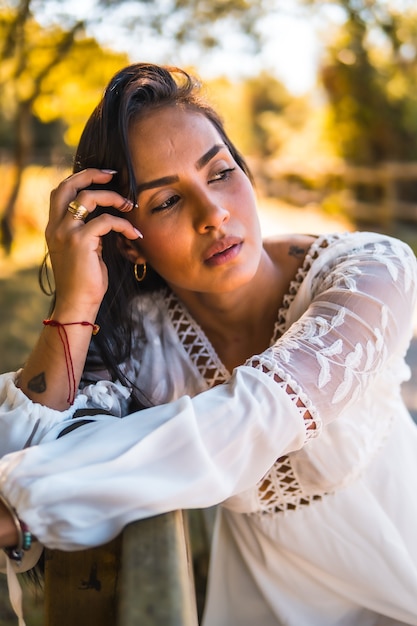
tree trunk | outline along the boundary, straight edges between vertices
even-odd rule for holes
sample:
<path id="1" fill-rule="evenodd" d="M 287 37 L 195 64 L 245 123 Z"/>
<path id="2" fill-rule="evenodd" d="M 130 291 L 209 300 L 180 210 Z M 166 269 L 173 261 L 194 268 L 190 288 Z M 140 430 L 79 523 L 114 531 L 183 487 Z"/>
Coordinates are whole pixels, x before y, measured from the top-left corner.
<path id="1" fill-rule="evenodd" d="M 7 254 L 10 254 L 14 239 L 14 222 L 17 200 L 21 186 L 24 169 L 29 160 L 32 146 L 31 107 L 31 102 L 21 102 L 18 107 L 15 121 L 16 135 L 16 140 L 13 158 L 13 181 L 10 193 L 5 206 L 0 225 L 1 244 Z"/>

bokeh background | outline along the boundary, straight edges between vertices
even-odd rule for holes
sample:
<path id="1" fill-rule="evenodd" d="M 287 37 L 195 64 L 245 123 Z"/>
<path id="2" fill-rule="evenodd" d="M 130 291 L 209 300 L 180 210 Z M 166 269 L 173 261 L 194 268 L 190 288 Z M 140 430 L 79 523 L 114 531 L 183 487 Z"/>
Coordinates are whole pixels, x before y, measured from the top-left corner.
<path id="1" fill-rule="evenodd" d="M 38 287 L 38 268 L 45 251 L 43 232 L 47 220 L 50 189 L 70 173 L 74 151 L 85 122 L 111 76 L 129 62 L 148 61 L 178 65 L 194 72 L 203 79 L 207 96 L 221 112 L 230 135 L 248 159 L 255 177 L 263 232 L 268 235 L 277 232 L 326 232 L 358 229 L 376 230 L 398 236 L 417 250 L 417 5 L 413 0 L 156 0 L 0 0 L 0 373 L 21 367 L 35 341 L 51 302 Z M 25 590 L 28 626 L 43 624 L 42 593 Z M 0 584 L 0 626 L 18 623 L 11 612 L 3 579 Z M 417 414 L 417 395 L 413 380 L 404 387 L 405 398 L 414 418 Z M 414 338 L 407 358 L 414 372 L 417 368 L 417 346 Z"/>

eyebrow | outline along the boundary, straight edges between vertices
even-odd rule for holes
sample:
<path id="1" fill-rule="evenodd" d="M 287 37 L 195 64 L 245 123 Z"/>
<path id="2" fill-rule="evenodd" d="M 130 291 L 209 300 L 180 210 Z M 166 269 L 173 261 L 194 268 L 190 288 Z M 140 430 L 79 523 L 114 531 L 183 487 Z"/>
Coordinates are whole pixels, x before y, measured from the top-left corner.
<path id="1" fill-rule="evenodd" d="M 198 159 L 195 165 L 197 170 L 201 170 L 221 149 L 226 148 L 226 144 L 216 144 L 206 152 L 203 156 Z"/>
<path id="2" fill-rule="evenodd" d="M 174 183 L 179 181 L 179 175 L 172 175 L 163 177 L 139 184 L 136 190 L 138 196 L 142 191 L 155 188 Z M 201 157 L 196 161 L 195 166 L 199 172 L 218 152 L 224 148 L 227 148 L 226 144 L 215 144 Z"/>
<path id="3" fill-rule="evenodd" d="M 168 176 L 142 183 L 137 185 L 136 192 L 138 196 L 142 191 L 149 189 L 155 188 L 174 183 L 179 181 L 178 175 L 171 175 L 173 176 Z"/>

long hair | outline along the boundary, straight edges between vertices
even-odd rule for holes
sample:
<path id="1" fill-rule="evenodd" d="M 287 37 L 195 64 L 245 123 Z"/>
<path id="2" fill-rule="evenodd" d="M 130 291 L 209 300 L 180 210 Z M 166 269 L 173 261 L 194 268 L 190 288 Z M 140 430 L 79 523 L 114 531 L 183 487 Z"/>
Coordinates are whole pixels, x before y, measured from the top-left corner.
<path id="1" fill-rule="evenodd" d="M 197 80 L 182 69 L 145 63 L 137 63 L 124 68 L 113 77 L 105 90 L 102 98 L 87 122 L 77 148 L 73 171 L 77 172 L 86 168 L 114 169 L 117 173 L 106 187 L 136 202 L 136 181 L 129 146 L 129 133 L 132 123 L 145 116 L 150 111 L 168 106 L 177 105 L 202 114 L 213 124 L 240 168 L 251 178 L 248 166 L 227 135 L 222 120 L 210 105 L 202 98 L 200 84 Z M 117 245 L 117 234 L 112 232 L 102 238 L 103 248 L 103 259 L 107 265 L 109 284 L 97 317 L 101 330 L 93 339 L 87 359 L 86 370 L 93 368 L 95 363 L 105 367 L 113 378 L 129 383 L 118 366 L 130 356 L 132 349 L 132 324 L 129 311 L 132 298 L 143 290 L 152 291 L 164 285 L 164 280 L 149 267 L 146 278 L 141 284 L 135 281 L 132 265 L 120 252 Z M 98 207 L 87 219 L 92 219 L 102 212 L 119 213 L 109 208 Z"/>

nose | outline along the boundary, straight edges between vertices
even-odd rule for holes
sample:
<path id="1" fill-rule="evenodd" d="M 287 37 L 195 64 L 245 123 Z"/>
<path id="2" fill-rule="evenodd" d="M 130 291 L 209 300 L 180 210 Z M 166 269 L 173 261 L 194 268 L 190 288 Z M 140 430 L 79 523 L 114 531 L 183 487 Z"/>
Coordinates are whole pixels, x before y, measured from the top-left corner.
<path id="1" fill-rule="evenodd" d="M 195 211 L 195 227 L 198 233 L 204 234 L 207 232 L 221 229 L 222 226 L 230 220 L 230 212 L 217 201 L 206 196 L 201 198 Z"/>

